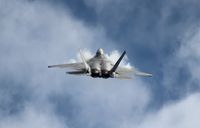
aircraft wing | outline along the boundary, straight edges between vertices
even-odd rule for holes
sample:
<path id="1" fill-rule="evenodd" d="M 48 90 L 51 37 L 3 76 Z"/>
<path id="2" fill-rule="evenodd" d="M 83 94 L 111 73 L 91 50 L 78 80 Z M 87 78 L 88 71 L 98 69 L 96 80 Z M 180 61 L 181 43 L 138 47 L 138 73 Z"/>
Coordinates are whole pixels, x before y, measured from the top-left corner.
<path id="1" fill-rule="evenodd" d="M 114 78 L 121 79 L 132 79 L 132 77 L 128 76 L 119 75 Z"/>
<path id="2" fill-rule="evenodd" d="M 133 74 L 137 76 L 151 77 L 154 76 L 152 74 L 144 72 L 138 71 L 137 69 L 124 67 L 118 67 L 116 71 L 117 73 L 117 74 L 121 75 L 125 76 L 123 75 Z"/>
<path id="3" fill-rule="evenodd" d="M 135 74 L 137 76 L 141 76 L 150 77 L 154 76 L 152 74 L 139 71 L 136 71 Z"/>
<path id="4" fill-rule="evenodd" d="M 123 67 L 118 67 L 116 70 L 117 73 L 120 74 L 130 74 L 134 72 L 135 71 L 131 68 Z"/>
<path id="5" fill-rule="evenodd" d="M 83 63 L 68 63 L 70 64 L 65 64 L 51 65 L 47 67 L 50 68 L 55 68 L 53 67 L 62 68 L 70 68 L 78 70 L 84 69 L 85 68 Z"/>

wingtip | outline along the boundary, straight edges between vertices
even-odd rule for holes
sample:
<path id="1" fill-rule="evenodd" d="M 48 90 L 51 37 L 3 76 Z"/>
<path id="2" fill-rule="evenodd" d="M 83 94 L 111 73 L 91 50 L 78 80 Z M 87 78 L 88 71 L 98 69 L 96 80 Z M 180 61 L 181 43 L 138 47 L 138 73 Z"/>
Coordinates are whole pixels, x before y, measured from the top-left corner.
<path id="1" fill-rule="evenodd" d="M 136 74 L 134 75 L 139 76 L 152 77 L 153 75 L 153 74 L 142 72 L 138 71 L 134 73 Z"/>
<path id="2" fill-rule="evenodd" d="M 153 77 L 153 74 L 150 73 L 146 74 L 150 77 Z"/>

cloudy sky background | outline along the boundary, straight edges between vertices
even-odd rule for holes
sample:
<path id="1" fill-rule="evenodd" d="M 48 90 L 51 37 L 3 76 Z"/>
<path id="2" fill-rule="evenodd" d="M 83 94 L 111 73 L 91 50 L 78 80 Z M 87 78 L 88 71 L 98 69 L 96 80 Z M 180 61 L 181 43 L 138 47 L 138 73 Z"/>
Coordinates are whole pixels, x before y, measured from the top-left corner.
<path id="1" fill-rule="evenodd" d="M 91 128 L 128 128 L 132 127 L 139 128 L 156 128 L 160 127 L 165 128 L 198 128 L 200 124 L 199 120 L 200 116 L 200 83 L 200 58 L 200 28 L 199 24 L 200 18 L 199 9 L 200 3 L 198 0 L 141 0 L 59 0 L 55 1 L 51 0 L 0 0 L 0 92 L 0 128 L 33 128 L 37 127 L 60 128 L 78 128 L 82 127 Z M 83 77 L 65 76 L 65 70 L 54 70 L 46 68 L 50 64 L 54 64 L 68 62 L 73 59 L 77 59 L 77 48 L 84 48 L 91 53 L 95 52 L 98 47 L 104 48 L 110 55 L 113 50 L 120 52 L 127 50 L 128 59 L 125 63 L 129 63 L 141 70 L 153 73 L 154 77 L 150 78 L 140 78 L 136 77 L 132 80 L 98 79 L 92 79 L 89 77 Z"/>

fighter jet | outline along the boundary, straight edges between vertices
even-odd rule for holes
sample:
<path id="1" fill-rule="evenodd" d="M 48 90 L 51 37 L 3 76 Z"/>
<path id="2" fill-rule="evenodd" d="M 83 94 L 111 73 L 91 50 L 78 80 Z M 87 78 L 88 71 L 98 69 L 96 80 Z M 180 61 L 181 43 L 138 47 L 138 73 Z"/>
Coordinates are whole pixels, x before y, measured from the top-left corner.
<path id="1" fill-rule="evenodd" d="M 129 79 L 133 78 L 129 75 L 133 73 L 138 76 L 152 76 L 152 74 L 141 72 L 132 68 L 125 67 L 119 66 L 120 63 L 126 53 L 126 51 L 124 51 L 117 61 L 114 64 L 112 60 L 110 60 L 106 57 L 102 48 L 99 48 L 94 56 L 90 59 L 86 60 L 82 51 L 80 50 L 79 50 L 82 61 L 83 62 L 75 63 L 64 64 L 52 65 L 48 66 L 48 68 L 52 68 L 56 67 L 61 68 L 71 68 L 75 70 L 76 71 L 70 71 L 66 72 L 67 74 L 76 75 L 86 75 L 90 76 L 94 78 L 106 78 L 104 79 L 110 78 Z"/>

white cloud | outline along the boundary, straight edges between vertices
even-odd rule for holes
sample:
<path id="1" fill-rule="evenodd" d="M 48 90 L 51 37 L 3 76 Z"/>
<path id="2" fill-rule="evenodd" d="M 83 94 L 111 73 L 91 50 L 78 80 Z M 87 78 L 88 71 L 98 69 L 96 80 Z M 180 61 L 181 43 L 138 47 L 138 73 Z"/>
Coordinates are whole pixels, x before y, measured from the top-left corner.
<path id="1" fill-rule="evenodd" d="M 55 9 L 47 3 L 37 2 L 15 1 L 11 2 L 1 0 L 1 16 L 2 18 L 0 26 L 2 29 L 0 30 L 1 46 L 0 50 L 1 56 L 1 66 L 0 68 L 2 76 L 7 74 L 16 81 L 23 82 L 25 77 L 27 82 L 29 81 L 28 85 L 34 86 L 40 88 L 47 86 L 49 77 L 46 73 L 52 73 L 51 70 L 47 69 L 47 65 L 57 63 L 61 63 L 73 57 L 79 47 L 92 48 L 90 47 L 98 48 L 101 42 L 109 41 L 109 39 L 106 39 L 103 29 L 100 27 L 95 27 L 85 26 L 84 23 L 74 18 L 68 12 L 64 12 L 62 9 L 58 10 Z"/>
<path id="2" fill-rule="evenodd" d="M 76 126 L 71 127 L 119 127 L 123 128 L 128 127 L 148 128 L 155 127 L 178 127 L 182 128 L 195 127 L 199 126 L 198 120 L 200 113 L 197 109 L 200 107 L 199 102 L 200 98 L 198 93 L 176 102 L 165 106 L 159 110 L 151 113 L 144 112 L 146 107 L 152 99 L 150 90 L 147 89 L 146 86 L 153 86 L 146 83 L 139 78 L 132 80 L 125 81 L 113 79 L 104 80 L 102 79 L 93 79 L 89 77 L 84 77 L 66 76 L 63 70 L 53 69 L 48 69 L 46 65 L 61 63 L 66 60 L 73 58 L 78 48 L 88 48 L 85 53 L 88 58 L 92 56 L 90 50 L 107 45 L 106 49 L 110 49 L 115 46 L 112 41 L 106 35 L 104 29 L 100 26 L 91 27 L 86 25 L 81 21 L 73 17 L 68 10 L 65 12 L 61 9 L 55 9 L 47 3 L 38 2 L 12 1 L 0 0 L 0 15 L 2 20 L 0 22 L 0 59 L 0 70 L 2 78 L 6 78 L 14 83 L 9 84 L 1 83 L 8 87 L 1 90 L 0 99 L 3 103 L 7 104 L 7 102 L 15 104 L 15 101 L 9 92 L 13 92 L 13 84 L 18 87 L 22 86 L 28 89 L 30 93 L 30 98 L 21 103 L 25 106 L 19 113 L 5 115 L 1 115 L 0 126 L 5 128 L 46 127 L 54 128 L 55 127 L 70 127 L 71 122 L 75 122 Z M 199 31 L 182 45 L 176 56 L 182 62 L 187 65 L 194 79 L 199 80 L 199 73 L 198 69 L 199 61 L 199 46 L 198 42 L 199 38 Z M 55 95 L 62 96 L 69 98 L 72 102 L 73 106 L 69 106 L 69 101 L 62 101 L 65 109 L 69 111 L 75 107 L 76 111 L 73 115 L 65 115 L 64 110 L 60 108 L 61 113 L 57 113 L 56 109 L 57 103 L 49 100 L 50 97 Z M 106 55 L 115 61 L 119 58 L 120 54 L 117 50 Z M 126 58 L 121 65 L 128 65 Z M 102 1 L 102 8 L 106 2 Z M 5 110 L 0 109 L 0 113 Z M 68 119 L 69 122 L 62 121 Z M 17 91 L 22 95 L 24 94 Z M 165 70 L 167 73 L 169 70 Z"/>
<path id="3" fill-rule="evenodd" d="M 121 109 L 117 110 L 119 111 L 112 110 L 116 114 L 115 116 L 111 116 L 113 118 L 111 119 L 107 115 L 105 120 L 110 120 L 110 122 L 105 121 L 104 124 L 111 123 L 107 126 L 127 128 L 131 127 L 146 128 L 158 128 L 162 127 L 163 128 L 167 127 L 182 128 L 188 128 L 192 127 L 197 128 L 200 124 L 198 121 L 200 113 L 198 109 L 200 106 L 199 102 L 200 98 L 199 94 L 193 94 L 193 92 L 187 93 L 187 87 L 186 89 L 186 93 L 180 95 L 181 99 L 167 105 L 165 103 L 163 108 L 156 110 L 151 113 L 146 113 L 140 114 L 144 117 L 142 121 L 134 118 L 134 116 L 128 116 L 124 113 L 127 113 Z M 191 75 L 187 84 L 188 89 L 195 81 L 199 85 L 200 76 L 199 63 L 200 65 L 199 57 L 200 59 L 199 38 L 199 31 L 194 32 L 189 30 L 190 37 L 182 40 L 180 49 L 176 49 L 174 52 L 173 57 L 168 59 L 166 63 L 162 69 L 164 73 L 164 79 L 161 83 L 166 86 L 170 89 L 177 89 L 173 93 L 181 93 L 185 92 L 180 83 L 182 81 L 177 81 L 178 77 L 178 73 L 180 73 L 179 68 L 183 67 L 184 68 L 188 68 Z M 166 25 L 168 21 L 168 16 L 173 14 L 172 8 L 176 8 L 179 7 L 179 2 L 170 2 L 169 5 L 166 5 L 166 8 L 164 7 L 162 14 L 163 21 L 157 22 L 161 24 L 157 26 L 159 33 L 161 32 L 160 36 L 161 40 L 165 39 L 164 37 L 165 33 L 174 34 L 170 31 L 174 30 L 178 32 L 181 30 L 188 31 L 183 27 L 189 27 L 190 23 L 193 17 L 185 16 L 191 19 L 186 22 L 188 23 L 181 22 L 176 26 L 170 25 Z M 107 2 L 97 0 L 95 1 L 86 0 L 87 4 L 88 4 L 96 9 L 97 13 L 102 13 L 98 15 L 104 16 L 103 13 L 111 12 L 108 14 L 113 14 L 112 20 L 115 15 L 111 11 L 116 9 L 116 10 L 121 8 L 115 8 L 118 1 L 112 7 L 111 1 L 105 1 Z M 125 116 L 124 120 L 121 118 L 118 120 L 116 116 L 121 111 Z M 92 121 L 96 117 L 90 113 L 88 113 Z M 167 46 L 159 43 L 155 41 L 155 48 L 158 45 Z M 188 4 L 193 5 L 190 1 L 186 1 L 186 5 Z M 100 110 L 94 108 L 93 113 L 94 113 Z M 183 37 L 182 33 L 178 33 L 181 38 Z M 164 31 L 163 29 L 164 35 L 161 30 L 168 26 Z M 114 54 L 113 58 L 117 58 L 116 55 L 118 54 Z M 102 112 L 108 112 L 104 108 Z M 189 11 L 194 11 L 190 8 L 188 8 Z M 121 123 L 117 123 L 113 120 L 117 120 L 117 121 Z M 96 124 L 101 124 L 101 122 L 97 122 Z M 91 100 L 94 97 L 90 96 Z M 120 20 L 119 16 L 116 17 Z M 180 84 L 180 85 L 173 85 L 175 84 Z M 130 106 L 134 104 L 128 104 Z M 113 107 L 117 109 L 119 107 Z M 86 111 L 84 114 L 88 112 L 86 109 Z M 130 110 L 129 108 L 126 110 Z"/>
<path id="4" fill-rule="evenodd" d="M 96 125 L 100 125 L 104 127 L 118 127 L 121 123 L 122 121 L 129 120 L 133 120 L 134 119 L 138 121 L 142 118 L 143 109 L 148 105 L 150 98 L 150 96 L 149 91 L 144 88 L 139 86 L 144 86 L 145 83 L 141 82 L 141 81 L 136 79 L 133 81 L 127 81 L 112 79 L 105 80 L 99 79 L 89 79 L 88 82 L 84 82 L 84 86 L 80 87 L 81 86 L 77 86 L 73 88 L 73 91 L 69 91 L 73 94 L 72 95 L 76 94 L 76 96 L 74 96 L 74 99 L 78 105 L 79 106 L 81 106 L 77 117 L 79 121 L 80 124 L 86 127 L 96 127 Z"/>
<path id="5" fill-rule="evenodd" d="M 178 53 L 178 57 L 183 65 L 186 65 L 187 69 L 188 67 L 190 72 L 192 77 L 192 81 L 193 81 L 197 80 L 199 83 L 200 79 L 200 67 L 199 69 L 200 61 L 200 42 L 200 29 L 198 26 L 195 30 L 192 26 L 192 29 L 190 29 L 186 36 L 183 40 L 183 44 L 182 44 Z"/>
<path id="6" fill-rule="evenodd" d="M 200 43 L 199 45 L 200 37 L 200 28 L 195 24 L 196 25 L 191 25 L 191 27 L 189 29 L 185 30 L 185 34 L 182 37 L 181 43 L 179 48 L 174 52 L 174 56 L 170 58 L 171 59 L 167 61 L 163 68 L 164 76 L 163 84 L 166 88 L 167 89 L 171 90 L 175 89 L 180 90 L 176 93 L 185 93 L 180 95 L 187 95 L 191 93 L 191 89 L 193 92 L 195 87 L 196 88 L 195 90 L 200 87 L 199 80 L 200 82 L 200 76 L 199 78 L 200 73 L 199 66 L 200 62 L 199 57 L 200 59 Z M 182 78 L 184 82 L 184 85 L 180 86 L 177 80 L 178 77 L 182 76 L 187 78 Z M 183 81 L 179 78 L 181 81 L 179 82 Z"/>
<path id="7" fill-rule="evenodd" d="M 200 122 L 198 120 L 200 117 L 200 112 L 198 108 L 200 107 L 200 94 L 198 93 L 194 93 L 194 91 L 198 92 L 199 82 L 200 81 L 199 72 L 200 72 L 199 68 L 200 60 L 199 62 L 200 55 L 199 48 L 200 34 L 199 27 L 195 25 L 195 29 L 193 26 L 190 29 L 186 30 L 185 35 L 182 39 L 181 45 L 179 49 L 175 52 L 173 57 L 166 64 L 163 71 L 164 71 L 164 78 L 163 83 L 166 87 L 166 89 L 173 90 L 175 90 L 172 92 L 178 94 L 176 95 L 181 95 L 181 101 L 177 101 L 166 105 L 158 111 L 152 113 L 146 117 L 139 127 L 140 128 L 155 128 L 159 127 L 166 128 L 170 127 L 171 128 L 191 128 L 189 127 L 197 128 L 200 126 Z M 177 79 L 181 72 L 180 69 L 183 68 L 187 70 L 184 73 L 187 71 L 188 75 L 189 76 L 183 76 L 186 77 L 178 80 L 183 80 L 187 79 L 183 85 L 179 83 L 181 81 L 177 81 Z M 192 88 L 197 88 L 194 90 L 192 90 Z"/>
<path id="8" fill-rule="evenodd" d="M 66 124 L 65 124 L 63 119 L 62 118 L 58 118 L 52 111 L 47 108 L 40 110 L 38 108 L 34 108 L 34 107 L 27 105 L 23 112 L 17 115 L 7 117 L 7 116 L 1 119 L 0 123 L 0 127 L 5 128 L 34 128 L 38 127 L 49 128 L 68 128 Z"/>
<path id="9" fill-rule="evenodd" d="M 200 109 L 199 111 L 200 103 L 200 95 L 198 92 L 197 94 L 193 94 L 185 99 L 180 101 L 179 102 L 170 104 L 163 107 L 162 109 L 155 113 L 154 112 L 151 114 L 146 116 L 145 120 L 143 121 L 141 125 L 138 126 L 138 128 L 161 128 L 159 127 L 166 128 L 192 128 L 198 128 L 200 125 L 199 119 L 200 117 Z"/>
<path id="10" fill-rule="evenodd" d="M 25 106 L 16 114 L 0 115 L 3 116 L 8 116 L 0 121 L 0 126 L 5 128 L 32 127 L 66 127 L 68 126 L 67 122 L 60 121 L 61 117 L 74 121 L 73 118 L 77 119 L 75 121 L 78 126 L 89 126 L 93 122 L 92 126 L 97 125 L 100 121 L 103 126 L 113 126 L 119 124 L 121 119 L 125 120 L 129 118 L 136 117 L 133 113 L 142 113 L 142 109 L 149 103 L 150 97 L 150 93 L 145 87 L 146 84 L 139 79 L 128 81 L 93 79 L 89 77 L 84 77 L 66 76 L 63 70 L 53 69 L 47 69 L 48 64 L 61 63 L 65 60 L 70 60 L 78 48 L 82 48 L 95 49 L 106 44 L 106 49 L 112 48 L 113 44 L 110 44 L 111 40 L 106 37 L 104 30 L 101 26 L 92 27 L 85 24 L 71 15 L 69 11 L 65 12 L 61 9 L 56 9 L 49 5 L 50 4 L 36 1 L 31 2 L 23 1 L 12 1 L 0 0 L 0 15 L 2 20 L 0 22 L 0 59 L 1 57 L 0 66 L 1 77 L 13 82 L 8 84 L 2 80 L 2 84 L 5 84 L 4 92 L 0 94 L 0 100 L 4 100 L 8 99 L 11 103 L 16 104 L 17 100 L 10 96 L 10 91 L 15 91 L 12 86 L 23 87 L 29 90 L 27 94 L 29 98 L 21 103 Z M 70 95 L 71 100 L 73 100 L 73 106 L 79 107 L 78 108 L 79 113 L 72 118 L 67 115 L 56 113 L 56 109 L 49 109 L 49 103 L 56 107 L 57 103 L 50 101 L 49 98 L 55 95 L 67 97 Z M 68 106 L 68 101 L 62 101 L 66 104 L 66 109 L 73 109 Z M 23 95 L 23 92 L 17 91 L 18 95 Z M 10 104 L 6 105 L 7 109 L 11 108 Z M 30 103 L 32 106 L 27 105 L 26 102 Z M 7 93 L 8 91 L 8 95 L 1 95 Z M 48 111 L 44 111 L 46 107 Z M 0 112 L 5 110 L 0 109 Z"/>

